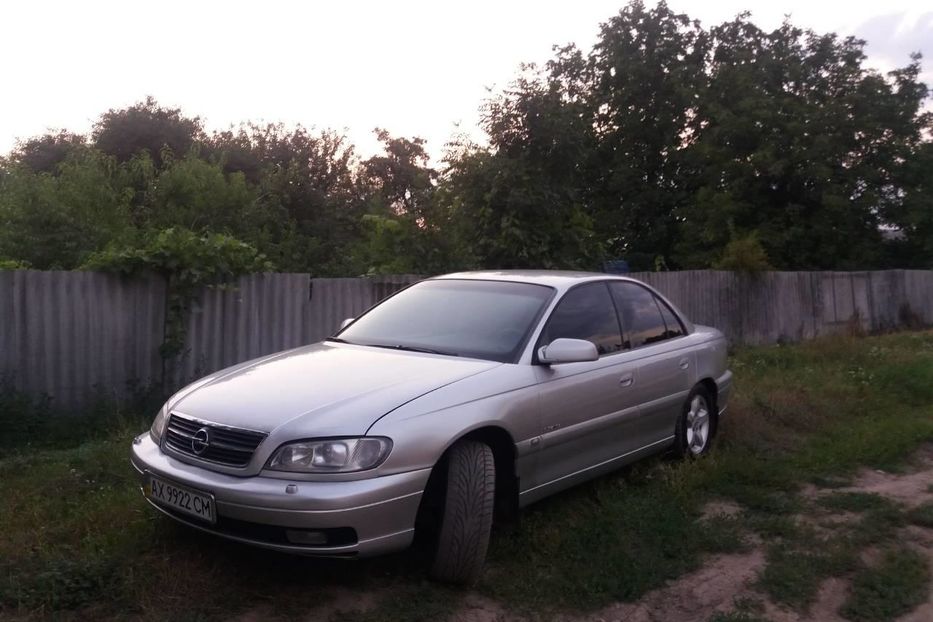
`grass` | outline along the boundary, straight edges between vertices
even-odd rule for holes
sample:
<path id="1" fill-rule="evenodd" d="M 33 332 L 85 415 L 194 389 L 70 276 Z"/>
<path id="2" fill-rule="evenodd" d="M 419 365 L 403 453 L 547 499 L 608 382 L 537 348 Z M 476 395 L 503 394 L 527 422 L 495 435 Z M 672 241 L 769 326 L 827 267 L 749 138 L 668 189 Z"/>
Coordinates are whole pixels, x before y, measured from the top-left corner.
<path id="1" fill-rule="evenodd" d="M 847 608 L 855 617 L 895 606 L 868 594 L 893 576 L 884 564 L 870 572 L 857 557 L 865 546 L 893 547 L 891 535 L 902 523 L 929 521 L 931 508 L 906 513 L 869 495 L 832 492 L 812 508 L 798 493 L 805 482 L 848 482 L 859 467 L 896 469 L 913 449 L 933 436 L 933 331 L 864 338 L 830 338 L 801 345 L 743 348 L 731 358 L 737 386 L 713 454 L 699 461 L 681 463 L 658 457 L 552 497 L 523 511 L 519 528 L 494 532 L 487 572 L 475 590 L 516 612 L 540 619 L 561 611 L 591 611 L 618 600 L 632 600 L 697 567 L 708 553 L 743 551 L 748 531 L 756 532 L 766 543 L 767 563 L 758 584 L 776 601 L 805 609 L 823 577 L 855 573 L 866 587 L 857 590 Z M 352 615 L 365 620 L 436 620 L 457 609 L 464 593 L 427 582 L 419 556 L 406 554 L 355 562 L 288 557 L 229 543 L 180 527 L 154 514 L 141 499 L 127 456 L 130 439 L 145 423 L 76 444 L 35 442 L 0 456 L 0 617 L 99 619 L 116 618 L 214 620 L 258 610 L 261 617 L 340 619 L 339 610 L 366 609 Z M 857 520 L 829 535 L 795 518 L 803 512 L 855 512 Z M 702 519 L 705 502 L 729 498 L 744 506 L 739 516 Z M 720 620 L 754 620 L 760 612 L 740 609 Z"/>
<path id="2" fill-rule="evenodd" d="M 909 523 L 920 526 L 933 529 L 933 502 L 927 502 L 914 508 L 908 513 L 906 518 Z"/>
<path id="3" fill-rule="evenodd" d="M 131 427 L 143 429 L 160 406 L 165 397 L 161 388 L 155 385 L 141 385 L 135 382 L 129 383 L 124 393 L 127 397 L 117 400 L 113 392 L 96 387 L 85 396 L 85 405 L 81 412 L 74 412 L 62 408 L 48 396 L 28 394 L 15 388 L 11 378 L 0 376 L 0 429 L 4 430 L 0 438 L 0 459 L 6 455 L 51 448 L 73 448 L 86 441 L 112 438 L 115 431 Z"/>
<path id="4" fill-rule="evenodd" d="M 724 613 L 717 614 L 711 618 L 709 622 L 768 622 L 767 618 L 762 617 L 753 613 L 742 611 L 733 611 Z"/>
<path id="5" fill-rule="evenodd" d="M 899 530 L 905 523 L 907 515 L 899 505 L 881 496 L 867 493 L 835 493 L 816 499 L 815 507 L 807 508 L 797 520 L 771 518 L 783 529 L 761 529 L 753 517 L 748 520 L 749 527 L 756 530 L 769 544 L 767 551 L 767 563 L 759 578 L 758 587 L 775 602 L 801 611 L 813 603 L 823 580 L 832 577 L 840 577 L 863 571 L 865 566 L 861 559 L 862 552 L 872 547 L 888 547 L 898 538 Z M 829 523 L 820 523 L 819 519 L 828 512 L 857 514 L 854 519 Z M 759 518 L 764 524 L 768 526 L 767 518 Z"/>
<path id="6" fill-rule="evenodd" d="M 892 502 L 880 495 L 872 493 L 856 492 L 838 492 L 826 496 L 820 499 L 820 504 L 829 509 L 834 511 L 857 512 L 864 512 L 870 510 L 878 510 L 887 508 L 891 506 Z"/>
<path id="7" fill-rule="evenodd" d="M 875 566 L 862 569 L 853 579 L 851 596 L 841 609 L 842 615 L 853 622 L 882 622 L 894 619 L 908 612 L 926 600 L 930 578 L 930 572 L 926 559 L 920 554 L 908 548 L 897 548 L 886 551 L 881 561 Z"/>
<path id="8" fill-rule="evenodd" d="M 803 610 L 813 602 L 822 580 L 832 576 L 839 576 L 856 569 L 859 563 L 858 556 L 861 549 L 860 544 L 843 533 L 829 537 L 821 537 L 810 531 L 805 531 L 792 539 L 788 539 L 772 544 L 767 550 L 767 564 L 759 579 L 759 587 L 776 602 Z"/>

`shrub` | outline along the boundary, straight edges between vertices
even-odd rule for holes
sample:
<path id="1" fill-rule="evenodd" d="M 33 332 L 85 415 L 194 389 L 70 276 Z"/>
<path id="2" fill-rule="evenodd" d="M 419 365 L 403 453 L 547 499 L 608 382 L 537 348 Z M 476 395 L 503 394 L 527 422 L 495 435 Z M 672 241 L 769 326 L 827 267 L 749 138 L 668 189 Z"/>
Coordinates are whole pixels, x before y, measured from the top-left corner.
<path id="1" fill-rule="evenodd" d="M 720 259 L 712 266 L 717 269 L 753 273 L 761 272 L 773 269 L 767 254 L 758 237 L 757 231 L 746 236 L 732 239 L 726 246 Z"/>

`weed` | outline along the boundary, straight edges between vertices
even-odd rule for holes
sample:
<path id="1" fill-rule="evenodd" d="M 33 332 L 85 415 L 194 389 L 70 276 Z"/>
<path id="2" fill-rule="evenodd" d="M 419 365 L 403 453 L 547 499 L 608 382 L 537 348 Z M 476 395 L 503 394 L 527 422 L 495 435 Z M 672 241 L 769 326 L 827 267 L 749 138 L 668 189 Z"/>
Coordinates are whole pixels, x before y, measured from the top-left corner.
<path id="1" fill-rule="evenodd" d="M 715 614 L 708 622 L 768 622 L 767 618 L 749 612 L 736 610 L 731 612 Z"/>
<path id="2" fill-rule="evenodd" d="M 831 489 L 843 488 L 851 485 L 852 480 L 849 478 L 834 476 L 823 476 L 818 474 L 811 478 L 810 480 L 812 484 L 820 488 Z"/>
<path id="3" fill-rule="evenodd" d="M 799 607 L 806 606 L 813 600 L 820 580 L 823 574 L 819 556 L 809 552 L 789 551 L 782 547 L 772 547 L 768 552 L 766 566 L 759 577 L 759 586 L 777 602 Z"/>
<path id="4" fill-rule="evenodd" d="M 748 549 L 745 534 L 745 522 L 739 517 L 732 517 L 720 516 L 697 522 L 698 533 L 702 534 L 704 548 L 710 552 L 723 553 L 737 553 Z"/>
<path id="5" fill-rule="evenodd" d="M 880 543 L 896 537 L 896 530 L 904 525 L 905 519 L 903 511 L 891 501 L 889 504 L 880 506 L 864 512 L 859 521 L 851 526 L 852 538 L 863 546 L 867 546 Z"/>
<path id="6" fill-rule="evenodd" d="M 0 427 L 4 432 L 0 439 L 0 456 L 18 453 L 29 453 L 39 449 L 74 447 L 88 440 L 106 438 L 125 428 L 145 429 L 164 399 L 159 387 L 132 382 L 127 385 L 126 398 L 118 399 L 113 392 L 97 387 L 85 397 L 85 406 L 78 412 L 67 411 L 58 406 L 53 399 L 46 395 L 32 395 L 16 389 L 10 379 L 0 379 Z"/>
<path id="7" fill-rule="evenodd" d="M 906 515 L 906 519 L 909 523 L 928 528 L 933 528 L 933 502 L 927 502 L 910 510 Z"/>
<path id="8" fill-rule="evenodd" d="M 767 552 L 767 563 L 759 578 L 759 586 L 777 602 L 799 608 L 804 608 L 812 602 L 822 580 L 828 577 L 841 575 L 853 569 L 857 564 L 859 548 L 856 543 L 844 537 L 839 537 L 821 540 L 809 535 L 795 542 L 772 545 Z"/>
<path id="9" fill-rule="evenodd" d="M 910 611 L 925 600 L 930 573 L 926 560 L 921 554 L 906 548 L 900 548 L 886 551 L 883 558 L 876 567 L 862 569 L 853 579 L 851 595 L 840 611 L 843 616 L 855 622 L 880 622 L 893 619 Z"/>
<path id="10" fill-rule="evenodd" d="M 409 583 L 383 597 L 371 610 L 353 618 L 364 622 L 431 622 L 447 618 L 456 608 L 463 597 L 463 593 L 422 581 Z"/>
<path id="11" fill-rule="evenodd" d="M 800 526 L 793 516 L 781 514 L 770 514 L 758 512 L 752 512 L 747 514 L 746 519 L 746 526 L 751 529 L 763 537 L 768 539 L 783 538 L 794 538 L 798 536 L 800 531 Z"/>
<path id="12" fill-rule="evenodd" d="M 12 604 L 19 607 L 32 608 L 46 606 L 53 610 L 71 609 L 99 600 L 102 595 L 111 593 L 117 581 L 117 569 L 111 560 L 85 556 L 54 556 L 47 558 L 34 559 L 30 564 L 19 564 L 16 568 L 10 567 L 5 563 L 0 566 L 3 575 L 9 577 L 8 581 L 0 584 L 0 604 Z"/>
<path id="13" fill-rule="evenodd" d="M 860 512 L 887 508 L 891 506 L 892 502 L 880 495 L 871 493 L 857 492 L 838 492 L 819 498 L 819 504 L 831 510 L 837 511 Z"/>

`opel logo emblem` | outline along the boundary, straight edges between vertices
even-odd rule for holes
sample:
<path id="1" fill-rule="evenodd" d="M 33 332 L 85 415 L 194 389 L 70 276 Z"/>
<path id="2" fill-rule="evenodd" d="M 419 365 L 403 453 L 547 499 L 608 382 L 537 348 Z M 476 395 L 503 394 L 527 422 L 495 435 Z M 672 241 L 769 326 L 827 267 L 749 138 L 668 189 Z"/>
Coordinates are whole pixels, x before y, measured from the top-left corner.
<path id="1" fill-rule="evenodd" d="M 194 454 L 200 456 L 209 448 L 210 442 L 209 431 L 207 427 L 201 427 L 194 435 L 191 441 L 192 450 Z"/>

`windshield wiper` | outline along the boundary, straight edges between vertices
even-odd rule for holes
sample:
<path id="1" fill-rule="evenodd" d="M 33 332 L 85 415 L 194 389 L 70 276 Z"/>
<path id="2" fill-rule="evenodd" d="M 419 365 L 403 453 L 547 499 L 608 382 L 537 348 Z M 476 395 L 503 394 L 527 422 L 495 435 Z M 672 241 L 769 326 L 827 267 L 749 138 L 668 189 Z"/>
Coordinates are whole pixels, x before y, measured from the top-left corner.
<path id="1" fill-rule="evenodd" d="M 441 355 L 459 357 L 460 355 L 454 352 L 444 351 L 420 347 L 401 344 L 360 344 L 375 347 L 396 350 Z"/>
<path id="2" fill-rule="evenodd" d="M 354 345 L 353 343 L 341 338 L 337 337 L 328 337 L 324 340 L 339 343 Z"/>

